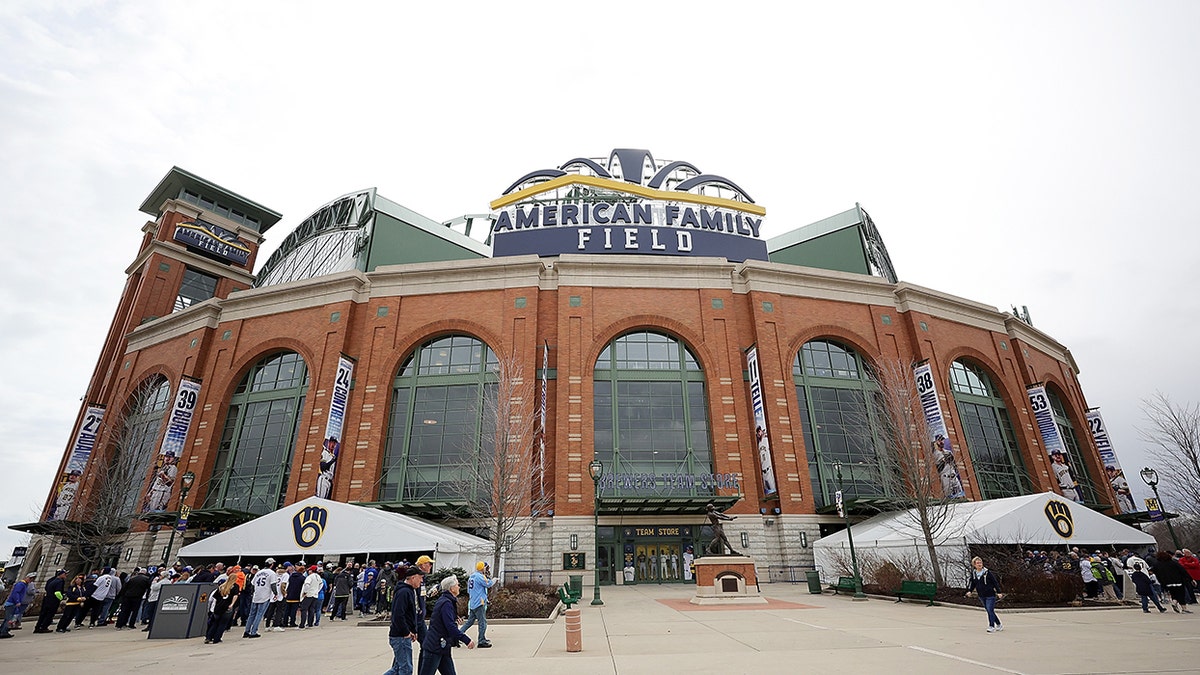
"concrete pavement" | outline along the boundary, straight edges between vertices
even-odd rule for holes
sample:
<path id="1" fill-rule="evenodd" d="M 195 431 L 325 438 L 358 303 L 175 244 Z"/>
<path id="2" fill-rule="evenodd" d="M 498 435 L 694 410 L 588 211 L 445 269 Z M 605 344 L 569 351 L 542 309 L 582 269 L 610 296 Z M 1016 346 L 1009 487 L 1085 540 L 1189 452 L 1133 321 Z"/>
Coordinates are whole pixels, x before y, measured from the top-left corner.
<path id="1" fill-rule="evenodd" d="M 1000 613 L 1006 630 L 988 635 L 983 611 L 876 599 L 858 603 L 844 596 L 809 595 L 803 585 L 770 584 L 762 587 L 771 604 L 759 609 L 695 608 L 686 604 L 691 587 L 646 585 L 602 588 L 603 607 L 583 605 L 583 653 L 565 653 L 565 620 L 549 624 L 489 624 L 488 636 L 495 646 L 487 650 L 456 650 L 455 661 L 461 674 L 587 675 L 788 673 L 793 672 L 900 673 L 1195 673 L 1200 671 L 1200 614 L 1144 614 L 1138 609 Z M 268 633 L 258 640 L 243 640 L 235 627 L 221 645 L 203 645 L 203 639 L 149 641 L 142 632 L 83 628 L 67 634 L 32 635 L 32 620 L 13 639 L 0 641 L 0 670 L 6 673 L 77 672 L 99 666 L 108 672 L 202 673 L 382 673 L 392 662 L 385 628 L 326 621 L 317 629 Z"/>

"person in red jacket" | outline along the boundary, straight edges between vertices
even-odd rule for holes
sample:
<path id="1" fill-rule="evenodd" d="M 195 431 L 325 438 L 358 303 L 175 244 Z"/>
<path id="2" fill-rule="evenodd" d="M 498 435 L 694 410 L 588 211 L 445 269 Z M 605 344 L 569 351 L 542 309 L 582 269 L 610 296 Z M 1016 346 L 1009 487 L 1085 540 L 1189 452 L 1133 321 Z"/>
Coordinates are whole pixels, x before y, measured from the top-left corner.
<path id="1" fill-rule="evenodd" d="M 1183 549 L 1183 554 L 1178 561 L 1188 573 L 1192 580 L 1200 583 L 1200 558 L 1198 558 L 1188 549 Z"/>

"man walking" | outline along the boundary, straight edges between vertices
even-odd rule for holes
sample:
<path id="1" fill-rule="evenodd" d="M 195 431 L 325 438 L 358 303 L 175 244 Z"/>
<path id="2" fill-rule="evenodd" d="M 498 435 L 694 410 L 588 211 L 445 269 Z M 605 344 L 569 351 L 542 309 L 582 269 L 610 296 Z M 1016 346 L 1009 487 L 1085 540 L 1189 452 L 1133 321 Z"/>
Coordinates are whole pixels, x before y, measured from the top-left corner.
<path id="1" fill-rule="evenodd" d="M 479 626 L 478 648 L 489 648 L 493 645 L 486 640 L 486 629 L 487 625 L 486 614 L 488 591 L 497 583 L 497 579 L 488 579 L 486 563 L 481 561 L 476 563 L 476 571 L 468 578 L 468 591 L 469 597 L 467 619 L 460 630 L 464 633 L 473 624 L 477 622 Z"/>
<path id="2" fill-rule="evenodd" d="M 418 639 L 418 623 L 422 623 L 418 614 L 418 590 L 422 585 L 424 574 L 418 566 L 411 566 L 405 571 L 402 582 L 395 591 L 391 612 L 391 621 L 389 633 L 389 642 L 393 650 L 394 658 L 392 666 L 384 675 L 413 675 L 413 666 L 412 647 L 413 641 Z"/>
<path id="3" fill-rule="evenodd" d="M 49 627 L 54 618 L 60 604 L 64 597 L 66 570 L 59 569 L 47 584 L 39 617 L 34 629 L 33 633 L 50 633 L 51 631 Z"/>

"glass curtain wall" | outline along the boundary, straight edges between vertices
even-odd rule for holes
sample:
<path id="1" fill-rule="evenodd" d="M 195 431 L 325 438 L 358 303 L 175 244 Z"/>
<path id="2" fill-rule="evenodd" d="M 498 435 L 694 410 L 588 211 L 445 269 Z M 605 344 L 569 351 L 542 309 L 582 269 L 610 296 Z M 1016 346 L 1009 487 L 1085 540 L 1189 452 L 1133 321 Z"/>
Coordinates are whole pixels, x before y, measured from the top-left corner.
<path id="1" fill-rule="evenodd" d="M 1016 496 L 1031 493 L 1031 486 L 1019 450 L 1008 411 L 986 372 L 980 366 L 959 360 L 952 363 L 950 373 L 950 385 L 982 497 L 988 499 Z"/>
<path id="2" fill-rule="evenodd" d="M 485 468 L 490 467 L 495 438 L 495 416 L 487 411 L 496 409 L 498 358 L 483 341 L 467 335 L 440 337 L 425 344 L 406 360 L 394 380 L 387 441 L 378 499 L 382 501 L 416 502 L 471 499 L 473 491 L 482 487 L 491 488 Z"/>
<path id="3" fill-rule="evenodd" d="M 869 376 L 867 366 L 857 352 L 847 346 L 831 340 L 815 340 L 805 344 L 794 360 L 793 373 L 815 504 L 818 508 L 834 504 L 837 485 L 833 462 L 841 461 L 845 499 L 887 497 L 880 476 L 880 453 L 882 432 L 875 406 L 866 402 L 873 401 L 878 389 Z"/>
<path id="4" fill-rule="evenodd" d="M 261 515 L 276 510 L 283 505 L 298 429 L 298 422 L 309 384 L 309 376 L 305 362 L 296 352 L 283 352 L 263 359 L 252 367 L 240 384 L 231 400 L 205 504 L 205 508 L 227 508 Z"/>
<path id="5" fill-rule="evenodd" d="M 654 332 L 636 332 L 620 336 L 604 348 L 595 365 L 593 398 L 594 414 L 594 454 L 604 465 L 605 476 L 600 485 L 600 494 L 607 498 L 619 496 L 705 496 L 716 494 L 716 486 L 710 481 L 695 478 L 711 475 L 713 467 L 704 373 L 691 351 L 677 338 Z"/>

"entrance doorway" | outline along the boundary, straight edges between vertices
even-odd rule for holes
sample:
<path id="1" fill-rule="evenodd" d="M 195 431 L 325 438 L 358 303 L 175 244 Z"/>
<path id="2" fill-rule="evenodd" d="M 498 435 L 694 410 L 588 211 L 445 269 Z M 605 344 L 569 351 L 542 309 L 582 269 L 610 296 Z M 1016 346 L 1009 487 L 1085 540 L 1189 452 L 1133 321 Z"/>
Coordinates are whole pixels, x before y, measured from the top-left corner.
<path id="1" fill-rule="evenodd" d="M 651 583 L 693 583 L 691 564 L 694 556 L 693 526 L 624 526 L 612 533 L 620 538 L 620 542 L 601 542 L 601 583 L 615 583 L 613 578 L 604 576 L 605 548 L 610 549 L 608 555 L 612 556 L 619 550 L 620 573 L 624 584 Z"/>

